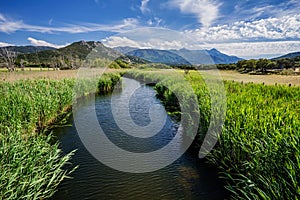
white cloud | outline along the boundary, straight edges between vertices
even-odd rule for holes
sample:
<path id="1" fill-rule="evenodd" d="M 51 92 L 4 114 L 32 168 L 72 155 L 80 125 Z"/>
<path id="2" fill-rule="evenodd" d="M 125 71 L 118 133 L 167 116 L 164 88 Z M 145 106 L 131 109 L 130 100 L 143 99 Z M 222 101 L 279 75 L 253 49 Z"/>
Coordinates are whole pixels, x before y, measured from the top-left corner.
<path id="1" fill-rule="evenodd" d="M 268 58 L 293 52 L 300 51 L 300 40 L 288 41 L 265 41 L 251 42 L 247 41 L 243 42 L 242 41 L 234 42 L 229 40 L 229 41 L 218 42 L 218 40 L 215 42 L 205 43 L 198 40 L 194 37 L 191 37 L 186 33 L 159 28 L 142 28 L 144 29 L 139 29 L 107 38 L 104 42 L 104 44 L 111 47 L 124 46 L 129 46 L 139 48 L 170 49 L 179 49 L 183 48 L 192 49 L 208 49 L 215 48 L 229 55 L 233 55 L 245 58 L 253 58 L 266 57 Z M 230 35 L 226 36 L 229 37 Z"/>
<path id="2" fill-rule="evenodd" d="M 179 49 L 183 47 L 183 42 L 178 40 L 171 40 L 167 41 L 162 39 L 157 39 L 151 38 L 144 41 L 142 41 L 132 40 L 126 37 L 118 36 L 112 36 L 108 38 L 107 38 L 101 41 L 105 44 L 104 45 L 111 47 L 111 48 L 116 47 L 125 47 L 125 46 L 138 48 L 145 49 Z"/>
<path id="3" fill-rule="evenodd" d="M 143 14 L 150 11 L 150 10 L 147 6 L 150 0 L 142 0 L 141 3 L 140 9 Z"/>
<path id="4" fill-rule="evenodd" d="M 0 42 L 0 47 L 13 46 L 15 45 L 4 42 Z"/>
<path id="5" fill-rule="evenodd" d="M 98 31 L 119 32 L 123 32 L 137 27 L 139 23 L 138 19 L 132 18 L 127 18 L 123 20 L 120 22 L 113 24 L 105 24 L 107 25 L 102 24 L 88 23 L 74 24 L 70 24 L 62 27 L 42 26 L 33 25 L 27 24 L 20 20 L 12 20 L 1 14 L 0 15 L 0 32 L 8 33 L 12 33 L 19 30 L 20 31 L 38 32 L 43 33 L 53 33 L 57 32 L 74 33 L 85 33 Z"/>
<path id="6" fill-rule="evenodd" d="M 153 19 L 149 19 L 147 22 L 148 25 L 151 26 L 157 26 L 157 27 L 161 25 L 163 22 L 163 20 L 161 18 L 155 17 Z"/>
<path id="7" fill-rule="evenodd" d="M 103 40 L 102 41 L 105 45 L 111 47 L 111 48 L 116 47 L 122 46 L 124 47 L 126 46 L 138 48 L 142 48 L 140 44 L 137 42 L 126 37 L 112 36 Z"/>
<path id="8" fill-rule="evenodd" d="M 300 41 L 274 41 L 270 42 L 242 42 L 228 43 L 206 44 L 199 45 L 198 48 L 209 49 L 211 48 L 215 48 L 227 54 L 232 55 L 239 56 L 245 58 L 258 58 L 262 57 L 269 58 L 293 52 L 299 52 L 300 50 Z"/>
<path id="9" fill-rule="evenodd" d="M 22 27 L 23 22 L 21 21 L 17 21 L 9 19 L 5 16 L 0 13 L 0 32 L 2 32 L 9 33 L 14 32 Z"/>
<path id="10" fill-rule="evenodd" d="M 200 30 L 198 29 L 184 32 L 191 37 L 195 38 L 199 41 L 204 42 L 216 42 L 241 41 L 248 41 L 259 40 L 263 41 L 268 40 L 277 40 L 296 39 L 300 39 L 300 14 L 296 14 L 298 15 L 285 16 L 281 18 L 272 18 L 262 19 L 255 21 L 250 22 L 240 21 L 233 23 L 230 25 L 226 25 L 211 27 L 205 30 Z"/>
<path id="11" fill-rule="evenodd" d="M 66 46 L 69 44 L 63 45 L 58 45 L 47 42 L 42 40 L 39 40 L 29 37 L 28 36 L 27 40 L 30 41 L 31 44 L 35 46 L 45 46 L 57 48 L 61 48 Z"/>
<path id="12" fill-rule="evenodd" d="M 168 5 L 172 8 L 179 8 L 182 13 L 191 14 L 195 15 L 197 18 L 199 23 L 201 23 L 204 28 L 210 27 L 219 16 L 219 7 L 222 5 L 213 0 L 169 0 Z"/>
<path id="13" fill-rule="evenodd" d="M 292 15 L 299 14 L 300 2 L 297 0 L 291 0 L 287 1 L 284 1 L 281 3 L 274 5 L 267 5 L 259 6 L 259 5 L 250 10 L 249 12 L 252 13 L 252 18 L 259 17 L 262 15 L 266 15 L 279 18 L 289 15 Z"/>

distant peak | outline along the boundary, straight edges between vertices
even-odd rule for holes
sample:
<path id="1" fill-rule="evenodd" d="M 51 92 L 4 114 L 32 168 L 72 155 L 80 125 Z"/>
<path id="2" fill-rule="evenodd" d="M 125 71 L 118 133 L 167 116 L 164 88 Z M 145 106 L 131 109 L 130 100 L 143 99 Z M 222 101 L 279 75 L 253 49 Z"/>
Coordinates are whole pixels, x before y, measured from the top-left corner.
<path id="1" fill-rule="evenodd" d="M 189 51 L 189 49 L 185 48 L 181 48 L 180 51 Z"/>
<path id="2" fill-rule="evenodd" d="M 211 51 L 220 52 L 215 48 L 213 48 L 208 51 Z"/>

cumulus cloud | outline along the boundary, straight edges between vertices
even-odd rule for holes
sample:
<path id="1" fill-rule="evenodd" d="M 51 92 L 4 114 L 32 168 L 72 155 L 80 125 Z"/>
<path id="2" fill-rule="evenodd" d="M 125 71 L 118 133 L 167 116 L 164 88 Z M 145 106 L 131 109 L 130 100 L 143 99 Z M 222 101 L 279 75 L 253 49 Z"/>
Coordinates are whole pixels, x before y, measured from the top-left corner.
<path id="1" fill-rule="evenodd" d="M 143 14 L 150 11 L 151 10 L 147 7 L 150 0 L 142 0 L 141 3 L 140 9 Z"/>
<path id="2" fill-rule="evenodd" d="M 178 8 L 182 13 L 195 15 L 197 18 L 199 23 L 201 23 L 204 28 L 210 27 L 213 23 L 219 16 L 219 7 L 222 5 L 213 0 L 171 0 L 167 3 L 170 7 L 171 8 Z"/>
<path id="3" fill-rule="evenodd" d="M 28 36 L 27 40 L 30 41 L 31 44 L 35 46 L 45 46 L 57 48 L 61 48 L 66 46 L 69 44 L 63 45 L 58 45 L 47 42 L 42 40 L 39 40 L 29 37 Z"/>
<path id="4" fill-rule="evenodd" d="M 176 49 L 181 48 L 185 46 L 190 43 L 192 43 L 196 40 L 190 40 L 181 32 L 172 30 L 164 28 L 149 27 L 142 28 L 136 29 L 113 36 L 105 39 L 104 43 L 112 47 L 119 46 L 128 46 L 142 48 L 168 49 Z"/>
<path id="5" fill-rule="evenodd" d="M 84 33 L 100 31 L 117 32 L 123 32 L 137 27 L 139 23 L 138 19 L 132 18 L 127 18 L 119 22 L 112 24 L 104 24 L 88 23 L 70 24 L 63 26 L 59 27 L 47 26 L 40 26 L 28 24 L 20 20 L 12 20 L 1 14 L 0 15 L 0 32 L 8 33 L 12 33 L 19 30 L 20 31 L 36 32 L 45 33 L 54 33 L 58 32 L 71 33 Z"/>
<path id="6" fill-rule="evenodd" d="M 126 46 L 138 48 L 141 48 L 141 45 L 137 42 L 126 37 L 112 36 L 103 40 L 102 41 L 105 45 L 110 47 L 112 48 L 122 46 Z"/>
<path id="7" fill-rule="evenodd" d="M 158 39 L 152 38 L 144 40 L 133 40 L 126 37 L 118 36 L 112 36 L 103 40 L 102 41 L 105 45 L 111 47 L 111 48 L 115 47 L 119 47 L 121 46 L 125 47 L 125 46 L 138 48 L 143 49 L 179 49 L 183 47 L 183 42 L 178 40 L 165 40 L 157 38 Z"/>
<path id="8" fill-rule="evenodd" d="M 275 40 L 296 39 L 300 39 L 300 14 L 289 16 L 285 16 L 281 18 L 272 18 L 262 19 L 250 22 L 240 21 L 233 23 L 230 25 L 224 25 L 211 27 L 205 30 L 195 29 L 197 30 L 185 31 L 190 37 L 196 38 L 200 41 L 205 42 L 209 42 L 216 41 L 214 42 L 235 41 L 240 40 L 238 41 L 267 40 Z"/>
<path id="9" fill-rule="evenodd" d="M 270 41 L 268 42 L 240 42 L 228 43 L 206 44 L 198 45 L 198 48 L 208 49 L 213 48 L 215 48 L 227 54 L 239 56 L 245 58 L 258 58 L 262 57 L 266 58 L 270 58 L 289 53 L 294 52 L 298 52 L 300 49 L 300 41 Z"/>
<path id="10" fill-rule="evenodd" d="M 13 46 L 15 45 L 4 42 L 0 42 L 0 47 Z"/>
<path id="11" fill-rule="evenodd" d="M 208 49 L 215 48 L 229 55 L 234 55 L 245 58 L 255 58 L 264 57 L 269 58 L 300 50 L 300 41 L 295 40 L 291 41 L 259 41 L 255 42 L 251 41 L 239 41 L 237 42 L 231 41 L 231 37 L 229 40 L 220 40 L 205 42 L 199 40 L 193 34 L 192 36 L 182 32 L 159 28 L 143 28 L 114 36 L 107 38 L 104 42 L 105 45 L 112 47 L 123 46 L 127 46 L 139 48 L 143 48 L 164 49 L 166 50 L 171 49 L 179 49 L 183 48 L 192 49 Z M 230 37 L 230 35 L 226 36 Z"/>

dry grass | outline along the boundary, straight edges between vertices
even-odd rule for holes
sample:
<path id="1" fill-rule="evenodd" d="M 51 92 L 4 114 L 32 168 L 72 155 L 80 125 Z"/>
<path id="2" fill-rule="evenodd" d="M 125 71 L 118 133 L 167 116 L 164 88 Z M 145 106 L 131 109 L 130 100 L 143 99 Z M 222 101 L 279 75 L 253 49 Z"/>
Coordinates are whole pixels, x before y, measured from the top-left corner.
<path id="1" fill-rule="evenodd" d="M 30 79 L 52 79 L 59 80 L 67 78 L 76 78 L 78 75 L 79 70 L 60 70 L 56 71 L 50 70 L 51 71 L 46 70 L 42 71 L 37 70 L 33 70 L 31 71 L 27 71 L 7 72 L 1 72 L 0 70 L 0 82 L 3 81 L 11 82 L 19 80 Z M 111 72 L 118 71 L 115 69 L 108 69 L 101 68 L 91 71 L 95 74 L 101 74 L 104 72 Z"/>
<path id="2" fill-rule="evenodd" d="M 248 83 L 248 82 L 259 83 L 265 83 L 266 85 L 270 85 L 279 84 L 288 85 L 290 84 L 294 86 L 300 86 L 300 76 L 284 75 L 257 75 L 241 74 L 235 71 L 220 71 L 220 73 L 224 80 L 232 80 L 234 81 Z"/>
<path id="3" fill-rule="evenodd" d="M 219 70 L 220 75 L 222 76 L 223 80 L 230 80 L 238 82 L 248 83 L 252 82 L 257 84 L 261 84 L 263 83 L 267 85 L 273 85 L 277 84 L 282 85 L 287 85 L 291 84 L 293 86 L 300 86 L 300 75 L 258 75 L 240 74 L 239 72 L 235 71 L 223 70 Z M 154 70 L 148 72 L 150 73 L 158 73 L 163 74 L 174 73 L 174 69 L 168 69 L 164 70 Z M 207 72 L 207 74 L 214 73 L 210 70 L 203 70 L 203 72 Z M 178 72 L 184 73 L 183 70 L 175 70 Z"/>
<path id="4" fill-rule="evenodd" d="M 242 82 L 246 83 L 250 82 L 257 83 L 264 83 L 267 85 L 281 84 L 288 85 L 290 84 L 296 86 L 300 86 L 300 76 L 282 75 L 255 75 L 241 74 L 235 71 L 220 71 L 221 76 L 225 80 L 232 80 L 238 82 Z M 69 70 L 53 71 L 51 68 L 49 72 L 48 69 L 44 69 L 44 71 L 40 71 L 38 67 L 36 70 L 28 71 L 9 72 L 0 70 L 0 81 L 9 81 L 9 82 L 18 80 L 23 79 L 56 79 L 58 80 L 66 78 L 76 78 L 78 74 L 78 70 Z M 159 74 L 160 73 L 171 73 L 175 70 L 159 70 Z M 102 74 L 104 69 L 100 68 L 94 73 Z M 116 69 L 106 69 L 105 72 L 110 72 L 117 71 Z M 153 73 L 157 73 L 158 70 L 153 70 Z"/>

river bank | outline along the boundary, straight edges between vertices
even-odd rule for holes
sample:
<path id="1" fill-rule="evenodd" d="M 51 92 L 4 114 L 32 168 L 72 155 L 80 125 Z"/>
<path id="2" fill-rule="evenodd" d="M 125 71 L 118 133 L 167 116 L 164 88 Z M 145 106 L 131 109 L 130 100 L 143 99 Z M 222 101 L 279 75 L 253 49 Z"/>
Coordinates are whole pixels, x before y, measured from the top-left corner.
<path id="1" fill-rule="evenodd" d="M 249 199 L 297 199 L 300 191 L 299 178 L 300 171 L 299 164 L 300 150 L 298 146 L 298 142 L 300 137 L 300 125 L 299 106 L 300 92 L 299 87 L 292 87 L 281 85 L 268 86 L 260 84 L 249 83 L 245 84 L 229 81 L 225 81 L 226 99 L 227 109 L 225 122 L 217 144 L 207 157 L 211 163 L 220 168 L 220 176 L 225 180 L 227 184 L 226 188 L 231 192 L 234 198 Z M 197 140 L 195 146 L 201 146 L 210 122 L 211 110 L 210 96 L 209 93 L 215 91 L 208 91 L 203 79 L 198 72 L 191 72 L 183 77 L 189 82 L 198 98 L 200 114 L 200 128 L 196 137 Z M 171 75 L 152 72 L 132 71 L 128 73 L 135 78 L 157 83 L 162 82 L 167 82 Z M 158 93 L 166 100 L 165 104 L 174 104 L 174 93 L 162 85 L 157 88 Z M 177 87 L 178 93 L 187 91 L 185 86 Z"/>
<path id="2" fill-rule="evenodd" d="M 0 173 L 1 187 L 0 199 L 43 199 L 52 196 L 60 182 L 69 175 L 72 170 L 66 172 L 62 167 L 68 163 L 73 153 L 61 157 L 61 152 L 58 147 L 58 143 L 52 144 L 52 134 L 44 134 L 45 130 L 56 121 L 58 116 L 62 114 L 72 104 L 75 79 L 70 79 L 54 80 L 49 79 L 35 80 L 22 80 L 11 82 L 2 82 L 0 85 L 0 91 L 1 95 L 0 106 L 1 113 L 0 120 L 0 129 L 1 147 L 0 151 L 1 163 Z M 100 77 L 98 83 L 99 90 L 107 91 L 113 87 L 120 75 L 110 74 L 102 76 L 102 82 Z M 83 85 L 84 90 L 82 96 L 88 91 L 89 85 Z"/>

